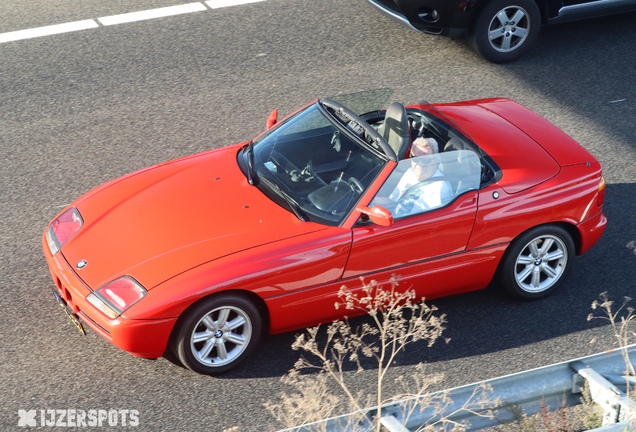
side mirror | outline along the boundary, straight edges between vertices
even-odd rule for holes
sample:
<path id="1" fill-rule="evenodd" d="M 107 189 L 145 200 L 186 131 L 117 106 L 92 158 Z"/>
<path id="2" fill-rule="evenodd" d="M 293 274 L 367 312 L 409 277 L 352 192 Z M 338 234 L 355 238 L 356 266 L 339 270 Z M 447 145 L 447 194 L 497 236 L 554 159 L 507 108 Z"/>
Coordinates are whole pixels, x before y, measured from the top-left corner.
<path id="1" fill-rule="evenodd" d="M 266 129 L 269 129 L 277 123 L 277 116 L 278 112 L 277 109 L 274 109 L 269 116 L 267 120 L 266 127 Z"/>
<path id="2" fill-rule="evenodd" d="M 360 206 L 355 209 L 363 214 L 368 216 L 372 222 L 380 226 L 391 226 L 394 222 L 393 216 L 390 211 L 380 206 L 376 205 L 371 208 L 364 206 Z"/>

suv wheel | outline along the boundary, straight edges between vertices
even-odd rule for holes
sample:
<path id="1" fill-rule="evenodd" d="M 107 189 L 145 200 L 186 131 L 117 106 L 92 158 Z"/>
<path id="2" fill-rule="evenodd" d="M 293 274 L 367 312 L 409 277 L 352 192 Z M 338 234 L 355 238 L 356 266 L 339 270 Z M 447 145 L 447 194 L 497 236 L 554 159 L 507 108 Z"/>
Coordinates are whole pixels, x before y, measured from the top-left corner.
<path id="1" fill-rule="evenodd" d="M 471 46 L 483 58 L 494 63 L 503 63 L 516 60 L 528 51 L 537 39 L 540 31 L 541 20 L 539 8 L 534 0 L 494 0 L 486 5 L 477 17 L 469 35 Z"/>

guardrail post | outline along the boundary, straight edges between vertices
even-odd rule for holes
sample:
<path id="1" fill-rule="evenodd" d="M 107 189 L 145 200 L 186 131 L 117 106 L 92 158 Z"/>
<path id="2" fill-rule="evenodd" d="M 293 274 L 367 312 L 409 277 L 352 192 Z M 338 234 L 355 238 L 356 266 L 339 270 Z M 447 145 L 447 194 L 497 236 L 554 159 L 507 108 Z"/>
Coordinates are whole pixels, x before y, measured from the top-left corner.
<path id="1" fill-rule="evenodd" d="M 406 428 L 406 426 L 401 423 L 395 416 L 389 414 L 381 418 L 381 424 L 390 432 L 410 432 L 410 430 Z"/>
<path id="2" fill-rule="evenodd" d="M 593 401 L 603 408 L 604 412 L 603 419 L 603 426 L 613 424 L 622 421 L 636 418 L 636 403 L 629 398 L 620 390 L 597 372 L 590 368 L 580 361 L 574 361 L 569 366 L 589 382 L 591 396 Z"/>

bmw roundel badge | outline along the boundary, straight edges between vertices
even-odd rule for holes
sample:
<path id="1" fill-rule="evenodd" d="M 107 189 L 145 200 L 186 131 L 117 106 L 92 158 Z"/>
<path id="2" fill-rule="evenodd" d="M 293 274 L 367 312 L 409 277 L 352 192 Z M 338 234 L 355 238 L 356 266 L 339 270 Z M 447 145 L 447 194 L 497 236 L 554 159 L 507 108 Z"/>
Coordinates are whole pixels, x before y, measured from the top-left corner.
<path id="1" fill-rule="evenodd" d="M 76 264 L 76 268 L 78 269 L 82 269 L 83 268 L 87 265 L 87 261 L 85 260 L 81 260 Z"/>

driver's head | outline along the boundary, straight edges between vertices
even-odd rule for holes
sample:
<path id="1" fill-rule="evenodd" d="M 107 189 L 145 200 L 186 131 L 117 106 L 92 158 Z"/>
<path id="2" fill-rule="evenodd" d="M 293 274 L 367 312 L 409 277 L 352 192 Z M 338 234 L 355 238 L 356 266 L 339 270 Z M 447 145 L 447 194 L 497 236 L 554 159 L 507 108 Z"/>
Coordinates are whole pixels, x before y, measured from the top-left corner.
<path id="1" fill-rule="evenodd" d="M 410 153 L 412 168 L 418 179 L 418 181 L 423 181 L 433 176 L 437 169 L 438 164 L 435 158 L 422 158 L 422 157 L 436 154 L 439 152 L 436 140 L 431 138 L 418 137 L 413 143 Z"/>

